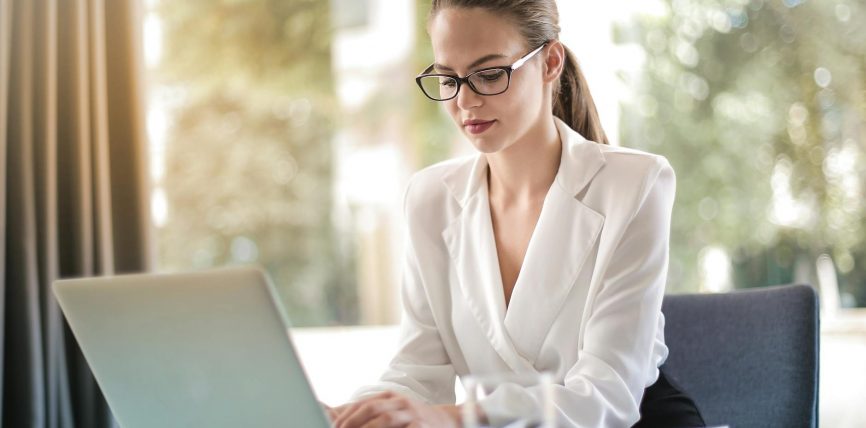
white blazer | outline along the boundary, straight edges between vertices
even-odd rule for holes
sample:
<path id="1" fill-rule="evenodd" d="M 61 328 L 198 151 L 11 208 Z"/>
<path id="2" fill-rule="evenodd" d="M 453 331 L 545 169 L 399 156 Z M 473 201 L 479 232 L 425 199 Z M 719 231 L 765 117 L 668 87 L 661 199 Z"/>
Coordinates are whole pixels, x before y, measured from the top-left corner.
<path id="1" fill-rule="evenodd" d="M 412 175 L 404 199 L 408 236 L 401 294 L 403 309 L 399 349 L 378 384 L 364 387 L 354 393 L 353 401 L 384 390 L 392 390 L 429 403 L 454 403 L 455 375 L 550 371 L 553 375 L 556 413 L 562 425 L 585 427 L 627 427 L 637 422 L 644 389 L 656 381 L 659 367 L 667 357 L 661 308 L 667 273 L 671 214 L 675 193 L 675 174 L 664 156 L 590 142 L 557 118 L 556 124 L 562 143 L 561 165 L 548 192 L 528 247 L 507 311 L 492 228 L 486 176 L 487 162 L 483 154 L 441 162 Z M 535 388 L 507 390 L 499 404 L 505 408 L 541 393 Z M 484 405 L 490 414 L 493 404 Z"/>

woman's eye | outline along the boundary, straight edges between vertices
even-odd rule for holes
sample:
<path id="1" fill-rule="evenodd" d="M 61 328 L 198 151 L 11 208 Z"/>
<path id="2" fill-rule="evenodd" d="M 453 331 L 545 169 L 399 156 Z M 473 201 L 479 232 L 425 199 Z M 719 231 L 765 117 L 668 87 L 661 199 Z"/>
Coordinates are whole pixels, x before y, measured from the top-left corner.
<path id="1" fill-rule="evenodd" d="M 440 85 L 446 87 L 451 87 L 455 86 L 455 81 L 451 79 L 447 79 L 440 81 Z"/>
<path id="2" fill-rule="evenodd" d="M 492 71 L 488 72 L 480 73 L 480 77 L 486 81 L 490 82 L 498 80 L 503 76 L 504 72 L 505 71 L 499 70 L 495 70 L 497 71 Z"/>

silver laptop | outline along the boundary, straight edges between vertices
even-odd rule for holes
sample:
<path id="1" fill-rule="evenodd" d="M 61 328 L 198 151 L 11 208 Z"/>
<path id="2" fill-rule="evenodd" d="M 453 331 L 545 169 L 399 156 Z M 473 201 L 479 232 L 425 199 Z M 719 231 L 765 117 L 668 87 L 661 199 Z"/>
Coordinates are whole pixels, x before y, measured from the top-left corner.
<path id="1" fill-rule="evenodd" d="M 177 274 L 141 274 L 59 280 L 53 283 L 54 294 L 115 417 L 122 427 L 329 427 L 328 419 L 313 393 L 290 339 L 288 319 L 265 272 L 258 268 L 247 266 Z"/>

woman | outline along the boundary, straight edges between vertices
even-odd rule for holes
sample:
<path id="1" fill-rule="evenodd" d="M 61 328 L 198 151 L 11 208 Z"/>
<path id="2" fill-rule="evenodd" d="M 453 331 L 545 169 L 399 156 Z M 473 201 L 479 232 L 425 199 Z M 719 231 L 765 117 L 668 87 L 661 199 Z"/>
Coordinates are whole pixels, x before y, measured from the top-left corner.
<path id="1" fill-rule="evenodd" d="M 459 426 L 461 413 L 453 395 L 455 376 L 503 372 L 552 372 L 555 382 L 554 400 L 559 423 L 565 426 L 596 427 L 659 426 L 704 426 L 695 404 L 668 382 L 659 368 L 666 358 L 661 307 L 667 272 L 670 219 L 675 189 L 675 174 L 664 157 L 608 145 L 587 87 L 573 55 L 558 40 L 558 14 L 554 0 L 433 0 L 428 27 L 436 61 L 418 77 L 419 86 L 430 99 L 440 101 L 480 155 L 438 163 L 415 174 L 407 188 L 404 207 L 409 227 L 402 296 L 404 312 L 399 351 L 378 384 L 357 391 L 354 402 L 328 410 L 336 427 Z M 508 391 L 507 401 L 531 398 L 540 392 L 528 388 Z"/>

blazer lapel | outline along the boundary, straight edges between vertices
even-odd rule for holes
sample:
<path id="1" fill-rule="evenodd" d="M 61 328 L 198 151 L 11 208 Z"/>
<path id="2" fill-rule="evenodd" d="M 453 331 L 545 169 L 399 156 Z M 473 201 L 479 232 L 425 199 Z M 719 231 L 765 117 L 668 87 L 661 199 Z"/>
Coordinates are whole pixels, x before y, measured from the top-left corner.
<path id="1" fill-rule="evenodd" d="M 600 235 L 604 222 L 604 216 L 584 204 L 580 199 L 585 188 L 605 163 L 603 154 L 597 143 L 588 141 L 557 118 L 557 126 L 562 142 L 562 156 L 556 177 L 544 201 L 541 213 L 529 243 L 505 318 L 506 331 L 514 342 L 517 349 L 528 359 L 535 361 L 555 319 L 575 284 L 579 274 Z"/>
<path id="2" fill-rule="evenodd" d="M 542 211 L 532 236 L 507 312 L 490 214 L 486 178 L 487 164 L 485 155 L 478 155 L 470 167 L 459 168 L 446 175 L 443 180 L 461 206 L 461 211 L 443 232 L 442 236 L 452 258 L 461 290 L 471 311 L 495 350 L 514 371 L 531 371 L 539 350 L 551 326 L 575 281 L 602 228 L 604 217 L 582 203 L 577 197 L 604 164 L 604 157 L 596 143 L 587 141 L 557 118 L 557 126 L 562 142 L 561 163 L 555 179 L 545 199 Z"/>
<path id="3" fill-rule="evenodd" d="M 459 283 L 459 287 L 472 314 L 483 330 L 490 344 L 513 371 L 526 371 L 532 369 L 532 364 L 517 352 L 505 328 L 505 302 L 492 228 L 486 182 L 487 163 L 484 155 L 478 155 L 469 173 L 458 171 L 444 179 L 461 203 L 462 208 L 460 213 L 442 233 L 443 238 L 452 259 Z"/>
<path id="4" fill-rule="evenodd" d="M 506 330 L 518 349 L 526 358 L 535 361 L 545 338 L 574 285 L 582 268 L 598 237 L 604 222 L 604 217 L 580 202 L 555 183 L 547 196 L 539 219 L 530 241 L 511 299 L 505 318 Z M 575 319 L 575 329 L 579 320 Z"/>

